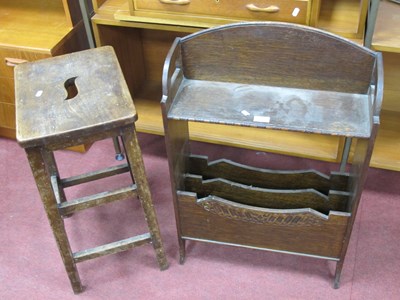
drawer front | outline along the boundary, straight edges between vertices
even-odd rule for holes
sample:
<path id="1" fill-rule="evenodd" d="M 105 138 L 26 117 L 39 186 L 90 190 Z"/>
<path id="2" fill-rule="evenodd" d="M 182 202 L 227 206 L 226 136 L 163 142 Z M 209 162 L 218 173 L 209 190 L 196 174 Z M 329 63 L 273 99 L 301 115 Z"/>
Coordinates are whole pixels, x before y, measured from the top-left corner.
<path id="1" fill-rule="evenodd" d="M 49 57 L 52 55 L 45 53 L 40 53 L 20 50 L 18 49 L 4 49 L 0 48 L 0 77 L 5 78 L 3 77 L 14 78 L 14 69 L 15 65 L 29 61 L 33 61 Z"/>
<path id="2" fill-rule="evenodd" d="M 13 78 L 9 78 L 3 77 L 0 76 L 0 102 L 3 102 L 13 104 L 15 103 L 15 97 L 14 84 L 14 80 Z"/>
<path id="3" fill-rule="evenodd" d="M 5 103 L 0 102 L 0 127 L 6 127 L 4 128 L 14 129 L 16 128 L 15 113 L 15 107 L 13 104 Z"/>
<path id="4" fill-rule="evenodd" d="M 305 0 L 243 0 L 239 1 L 225 0 L 130 0 L 134 2 L 134 9 L 137 11 L 159 12 L 177 14 L 208 16 L 212 18 L 238 19 L 249 20 L 260 20 L 282 21 L 303 24 L 307 23 L 309 1 Z"/>
<path id="5" fill-rule="evenodd" d="M 0 128 L 14 129 L 16 128 L 15 113 L 15 106 L 14 69 L 15 66 L 24 62 L 33 61 L 49 57 L 52 55 L 46 53 L 34 52 L 17 49 L 0 48 Z"/>

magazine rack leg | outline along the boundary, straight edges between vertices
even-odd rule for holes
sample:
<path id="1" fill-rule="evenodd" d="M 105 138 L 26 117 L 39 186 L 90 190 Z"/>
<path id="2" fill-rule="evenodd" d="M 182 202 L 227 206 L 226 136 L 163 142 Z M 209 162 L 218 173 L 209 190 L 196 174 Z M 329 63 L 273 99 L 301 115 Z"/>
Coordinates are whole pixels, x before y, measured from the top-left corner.
<path id="1" fill-rule="evenodd" d="M 165 137 L 169 166 L 173 199 L 177 229 L 179 249 L 179 261 L 181 265 L 185 262 L 186 254 L 185 241 L 182 237 L 182 233 L 180 224 L 179 215 L 177 204 L 177 191 L 184 189 L 184 181 L 183 175 L 186 170 L 187 160 L 190 152 L 189 147 L 189 131 L 188 122 L 184 121 L 169 120 L 165 120 L 164 123 L 166 133 Z"/>

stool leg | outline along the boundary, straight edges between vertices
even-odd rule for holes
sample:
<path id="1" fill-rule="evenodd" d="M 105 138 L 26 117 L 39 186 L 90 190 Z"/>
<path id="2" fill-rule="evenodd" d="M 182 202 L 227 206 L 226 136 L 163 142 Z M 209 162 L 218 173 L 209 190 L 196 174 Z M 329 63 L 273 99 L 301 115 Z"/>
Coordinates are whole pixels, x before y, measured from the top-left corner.
<path id="1" fill-rule="evenodd" d="M 28 148 L 26 151 L 31 169 L 37 185 L 45 210 L 57 244 L 58 248 L 63 260 L 65 268 L 69 277 L 74 293 L 78 293 L 83 290 L 79 276 L 68 239 L 65 229 L 63 219 L 59 213 L 56 199 L 52 189 L 50 175 L 51 167 L 46 167 L 46 161 L 49 157 L 48 154 L 44 154 L 42 148 Z"/>
<path id="2" fill-rule="evenodd" d="M 113 138 L 113 141 L 115 153 L 115 159 L 118 161 L 122 161 L 124 159 L 124 155 L 122 153 L 119 141 L 119 137 L 117 136 Z"/>
<path id="3" fill-rule="evenodd" d="M 66 197 L 62 186 L 60 183 L 60 178 L 59 173 L 55 159 L 54 154 L 52 151 L 46 151 L 44 148 L 42 151 L 43 158 L 49 174 L 52 176 L 56 177 L 57 181 L 59 197 L 61 203 L 66 201 Z"/>
<path id="4" fill-rule="evenodd" d="M 141 202 L 152 239 L 152 243 L 155 251 L 160 269 L 164 270 L 168 268 L 168 264 L 161 239 L 158 223 L 153 205 L 148 183 L 144 167 L 141 151 L 134 126 L 129 128 L 125 128 L 122 137 L 123 144 L 125 148 L 125 151 L 133 179 L 137 186 L 138 196 Z"/>

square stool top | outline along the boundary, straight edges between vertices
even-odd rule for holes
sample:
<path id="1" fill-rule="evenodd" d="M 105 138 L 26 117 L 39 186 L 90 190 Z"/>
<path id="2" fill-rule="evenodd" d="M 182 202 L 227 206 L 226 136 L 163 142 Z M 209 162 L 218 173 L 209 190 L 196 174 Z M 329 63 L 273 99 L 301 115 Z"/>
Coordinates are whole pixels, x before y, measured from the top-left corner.
<path id="1" fill-rule="evenodd" d="M 85 136 L 105 130 L 109 130 L 133 123 L 138 119 L 133 102 L 113 48 L 109 46 L 105 46 L 32 62 L 21 64 L 15 68 L 15 83 L 17 138 L 20 145 L 25 148 L 65 141 L 72 138 Z"/>

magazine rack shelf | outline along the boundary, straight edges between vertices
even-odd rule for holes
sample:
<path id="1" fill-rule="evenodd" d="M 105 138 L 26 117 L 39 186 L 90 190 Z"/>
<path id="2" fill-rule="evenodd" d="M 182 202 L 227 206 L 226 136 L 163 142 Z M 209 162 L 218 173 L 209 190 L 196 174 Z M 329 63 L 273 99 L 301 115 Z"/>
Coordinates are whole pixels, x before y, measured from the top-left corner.
<path id="1" fill-rule="evenodd" d="M 290 253 L 333 260 L 337 262 L 334 287 L 338 287 L 343 263 L 364 184 L 379 122 L 383 83 L 381 55 L 335 35 L 316 29 L 299 25 L 273 22 L 251 22 L 226 25 L 206 30 L 175 40 L 165 61 L 163 76 L 163 95 L 161 103 L 180 248 L 180 262 L 185 260 L 185 240 L 194 240 Z M 225 159 L 209 162 L 206 156 L 191 154 L 189 142 L 189 125 L 193 122 L 212 123 L 347 137 L 357 140 L 353 160 L 347 171 L 333 172 L 327 175 L 311 170 L 278 171 L 245 166 Z"/>

